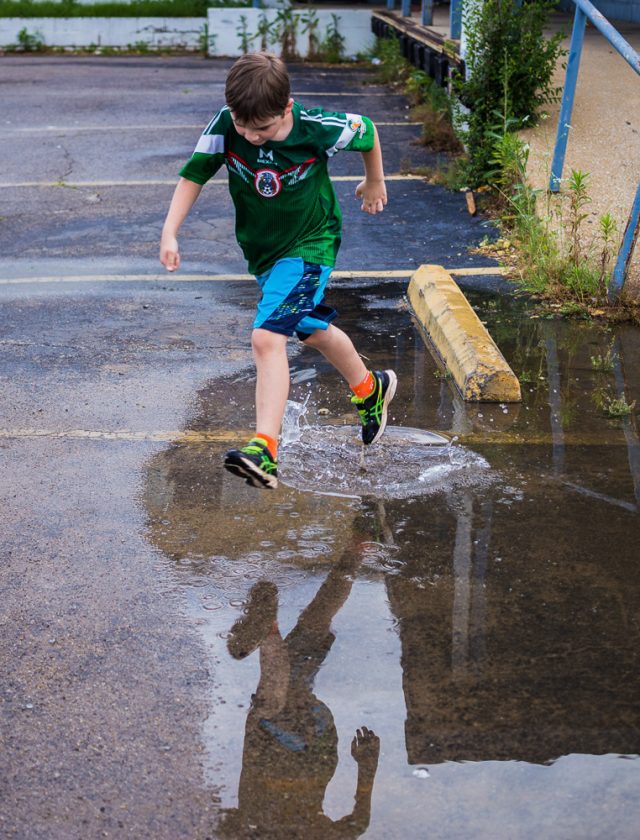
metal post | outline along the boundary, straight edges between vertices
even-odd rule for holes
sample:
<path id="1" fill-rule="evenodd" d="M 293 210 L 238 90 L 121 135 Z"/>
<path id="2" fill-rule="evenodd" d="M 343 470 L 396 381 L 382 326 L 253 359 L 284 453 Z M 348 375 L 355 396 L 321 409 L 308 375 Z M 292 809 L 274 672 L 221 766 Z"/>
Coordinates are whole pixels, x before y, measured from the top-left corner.
<path id="1" fill-rule="evenodd" d="M 450 5 L 450 38 L 453 40 L 460 40 L 461 36 L 462 22 L 462 14 L 463 0 L 451 0 Z"/>
<path id="2" fill-rule="evenodd" d="M 618 299 L 623 287 L 640 229 L 640 184 L 639 184 L 624 235 L 608 291 L 609 300 L 613 302 Z"/>
<path id="3" fill-rule="evenodd" d="M 549 185 L 549 190 L 554 193 L 559 191 L 570 125 L 573 104 L 586 23 L 586 16 L 580 7 L 576 6 L 573 29 L 559 120 L 554 154 Z"/>
<path id="4" fill-rule="evenodd" d="M 410 17 L 411 13 L 411 0 L 402 0 L 401 6 L 402 8 L 402 15 L 405 17 Z"/>
<path id="5" fill-rule="evenodd" d="M 394 10 L 395 6 L 395 0 L 387 0 L 386 6 L 388 10 Z"/>
<path id="6" fill-rule="evenodd" d="M 422 0 L 421 19 L 422 25 L 427 26 L 431 26 L 433 22 L 433 0 Z"/>

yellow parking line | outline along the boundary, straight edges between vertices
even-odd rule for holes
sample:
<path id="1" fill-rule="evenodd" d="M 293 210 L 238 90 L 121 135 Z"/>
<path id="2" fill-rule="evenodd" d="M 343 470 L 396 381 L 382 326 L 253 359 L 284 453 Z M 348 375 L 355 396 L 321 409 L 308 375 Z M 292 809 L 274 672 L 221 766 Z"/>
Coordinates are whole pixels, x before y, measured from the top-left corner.
<path id="1" fill-rule="evenodd" d="M 214 282 L 231 282 L 254 281 L 254 276 L 246 273 L 208 274 L 173 274 L 166 273 L 132 274 L 51 275 L 0 278 L 0 286 L 15 285 L 70 283 L 136 282 L 167 283 Z M 335 270 L 332 274 L 333 279 L 361 279 L 410 278 L 415 272 L 415 268 L 391 270 Z M 488 267 L 447 269 L 451 275 L 504 275 L 507 270 L 502 267 Z"/>
<path id="2" fill-rule="evenodd" d="M 0 182 L 0 188 L 6 189 L 31 188 L 50 188 L 54 187 L 75 189 L 86 188 L 163 186 L 173 186 L 177 183 L 178 177 L 167 179 L 130 180 L 112 181 L 103 180 L 89 181 L 38 181 Z M 423 181 L 424 177 L 410 174 L 392 174 L 385 177 L 385 181 Z M 363 175 L 338 175 L 331 178 L 332 182 L 361 182 Z M 215 178 L 208 182 L 208 185 L 224 186 L 228 183 L 227 179 Z"/>
<path id="3" fill-rule="evenodd" d="M 138 131 L 160 131 L 165 132 L 173 130 L 188 130 L 196 132 L 203 130 L 204 124 L 173 124 L 167 125 L 116 125 L 60 126 L 51 125 L 36 127 L 31 126 L 6 128 L 0 128 L 0 136 L 7 136 L 28 134 L 59 133 L 104 132 L 109 131 L 125 132 Z M 420 126 L 422 122 L 405 119 L 394 121 L 375 121 L 376 126 L 390 127 L 403 126 Z"/>
<path id="4" fill-rule="evenodd" d="M 187 444 L 210 443 L 225 443 L 250 436 L 252 431 L 240 429 L 192 430 L 160 430 L 138 431 L 122 429 L 110 430 L 17 428 L 19 429 L 0 429 L 0 439 L 58 439 L 105 440 L 139 442 L 170 442 Z M 510 445 L 517 446 L 552 446 L 554 442 L 552 433 L 540 431 L 512 432 L 508 431 L 494 432 L 481 431 L 454 436 L 454 444 L 472 446 Z M 626 446 L 624 438 L 613 432 L 608 438 L 599 433 L 566 433 L 565 438 L 565 446 Z M 445 436 L 452 437 L 452 432 L 444 432 Z"/>

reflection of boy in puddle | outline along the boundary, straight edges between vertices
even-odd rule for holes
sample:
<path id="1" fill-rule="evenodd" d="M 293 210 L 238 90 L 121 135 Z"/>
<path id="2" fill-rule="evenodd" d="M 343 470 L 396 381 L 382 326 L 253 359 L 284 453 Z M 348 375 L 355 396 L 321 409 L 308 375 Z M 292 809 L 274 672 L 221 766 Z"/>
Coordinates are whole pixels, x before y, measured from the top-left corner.
<path id="1" fill-rule="evenodd" d="M 242 771 L 239 786 L 239 808 L 225 812 L 219 831 L 223 836 L 321 839 L 359 837 L 369 826 L 372 789 L 378 761 L 379 738 L 365 726 L 358 730 L 352 742 L 351 753 L 359 766 L 354 808 L 351 814 L 335 822 L 324 814 L 322 808 L 326 788 L 337 767 L 337 733 L 331 712 L 312 692 L 313 682 L 334 641 L 330 628 L 331 621 L 349 595 L 358 561 L 341 561 L 331 572 L 290 633 L 283 640 L 277 626 L 277 587 L 269 582 L 261 581 L 252 588 L 246 615 L 233 626 L 228 644 L 231 654 L 240 660 L 259 647 L 261 675 L 246 723 Z"/>

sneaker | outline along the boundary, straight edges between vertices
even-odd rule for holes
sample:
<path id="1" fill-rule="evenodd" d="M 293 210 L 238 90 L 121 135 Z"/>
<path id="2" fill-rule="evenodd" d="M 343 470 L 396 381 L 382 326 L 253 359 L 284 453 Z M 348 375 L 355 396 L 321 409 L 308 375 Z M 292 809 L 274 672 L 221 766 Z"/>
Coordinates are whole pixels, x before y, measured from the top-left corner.
<path id="1" fill-rule="evenodd" d="M 248 484 L 256 488 L 275 489 L 277 485 L 277 462 L 272 456 L 264 440 L 260 438 L 253 438 L 248 444 L 240 449 L 233 449 L 227 452 L 224 463 L 225 468 L 236 475 L 245 478 Z"/>
<path id="2" fill-rule="evenodd" d="M 372 371 L 375 381 L 374 391 L 367 398 L 352 397 L 351 401 L 356 407 L 362 423 L 362 440 L 365 445 L 369 445 L 377 441 L 383 433 L 386 426 L 388 405 L 394 397 L 397 385 L 397 376 L 393 370 Z"/>

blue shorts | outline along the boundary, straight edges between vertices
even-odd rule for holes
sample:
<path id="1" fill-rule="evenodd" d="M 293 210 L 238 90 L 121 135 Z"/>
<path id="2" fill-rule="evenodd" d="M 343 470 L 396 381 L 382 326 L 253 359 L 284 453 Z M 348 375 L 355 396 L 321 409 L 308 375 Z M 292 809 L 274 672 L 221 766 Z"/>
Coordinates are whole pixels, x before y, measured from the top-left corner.
<path id="1" fill-rule="evenodd" d="M 270 270 L 256 278 L 263 292 L 253 326 L 290 337 L 295 333 L 303 341 L 318 329 L 326 330 L 331 322 L 337 315 L 336 310 L 324 304 L 324 292 L 333 267 L 306 262 L 301 257 L 291 257 L 278 260 Z"/>

